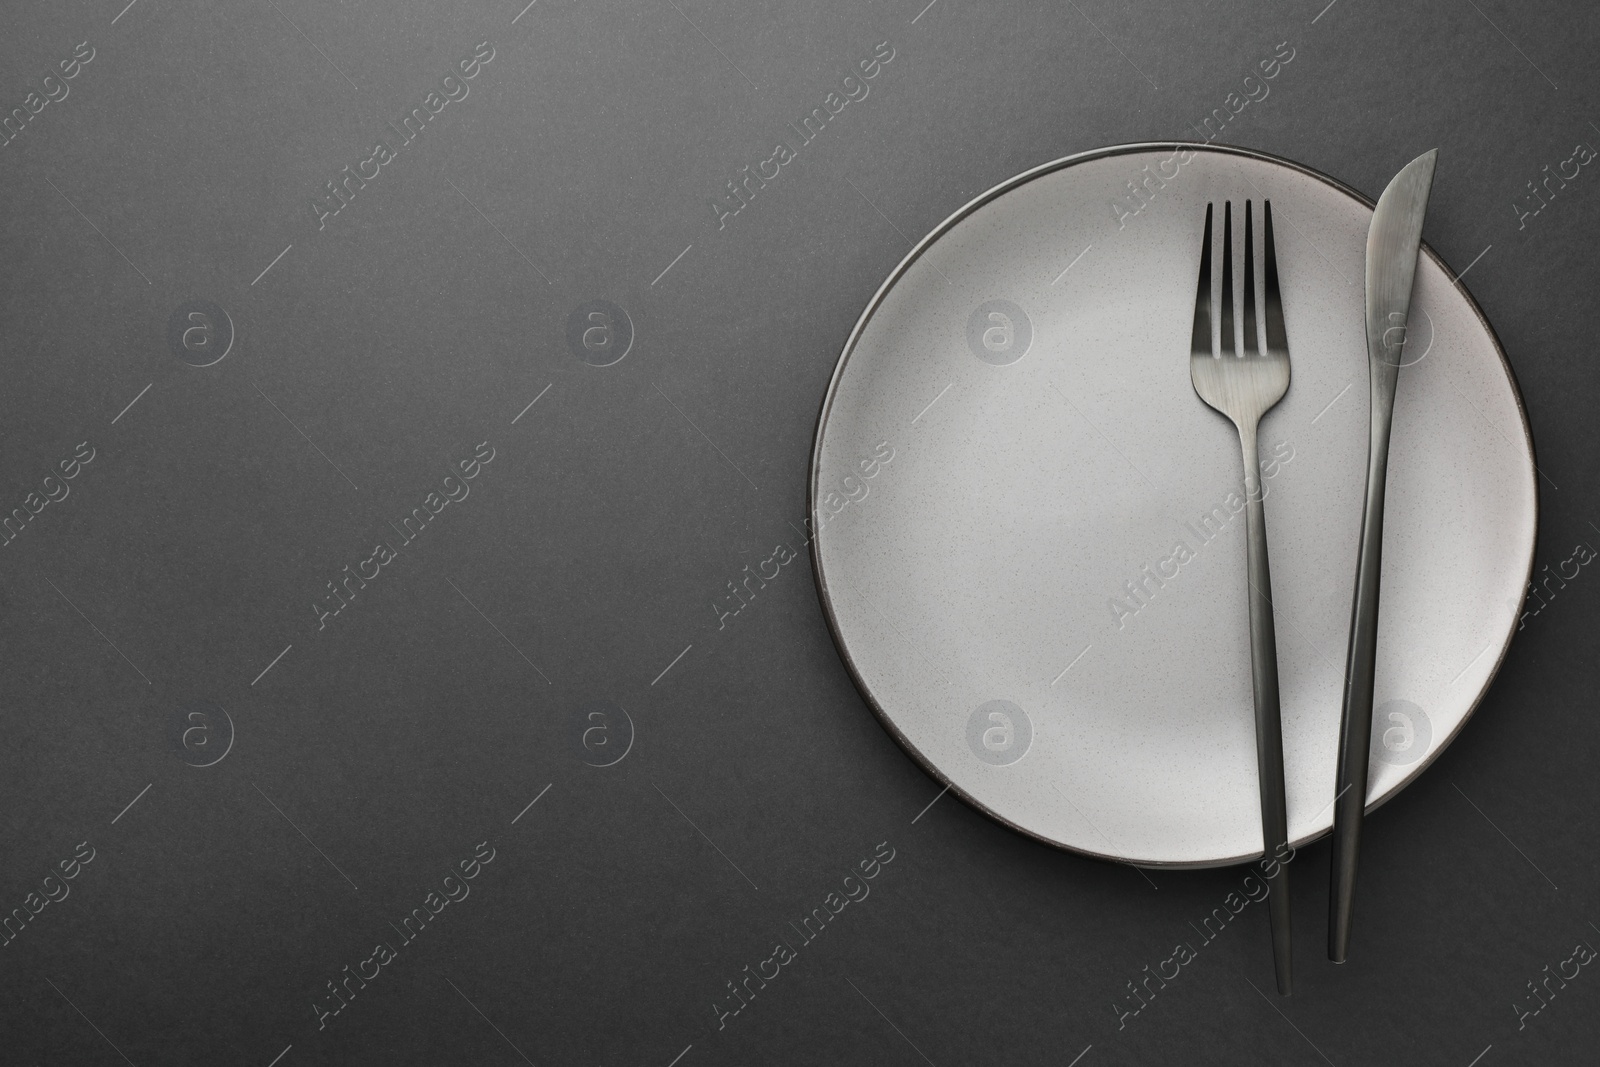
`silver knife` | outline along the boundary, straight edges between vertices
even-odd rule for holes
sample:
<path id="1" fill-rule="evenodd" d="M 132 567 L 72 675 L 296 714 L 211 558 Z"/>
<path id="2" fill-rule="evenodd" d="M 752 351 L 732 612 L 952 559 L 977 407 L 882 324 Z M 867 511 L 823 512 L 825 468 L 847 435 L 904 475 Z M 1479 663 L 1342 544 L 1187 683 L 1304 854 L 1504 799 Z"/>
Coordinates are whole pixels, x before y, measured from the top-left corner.
<path id="1" fill-rule="evenodd" d="M 1349 939 L 1360 834 L 1367 793 L 1373 704 L 1385 486 L 1393 408 L 1425 212 L 1429 198 L 1438 149 L 1414 159 L 1395 176 L 1378 200 L 1369 232 L 1366 256 L 1366 310 L 1371 399 L 1367 480 L 1346 668 L 1335 804 L 1330 891 L 1329 958 L 1338 964 L 1345 961 Z"/>

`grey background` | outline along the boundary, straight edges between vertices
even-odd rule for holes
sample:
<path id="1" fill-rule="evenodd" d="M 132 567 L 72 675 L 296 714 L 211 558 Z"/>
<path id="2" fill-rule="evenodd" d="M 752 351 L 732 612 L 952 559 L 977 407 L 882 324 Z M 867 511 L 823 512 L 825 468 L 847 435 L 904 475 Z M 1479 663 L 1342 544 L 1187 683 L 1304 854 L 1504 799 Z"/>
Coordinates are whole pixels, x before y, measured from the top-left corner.
<path id="1" fill-rule="evenodd" d="M 1496 327 L 1523 386 L 1544 472 L 1539 568 L 1597 539 L 1591 406 L 1600 177 L 1590 168 L 1520 230 L 1512 201 L 1579 142 L 1599 143 L 1595 11 L 1552 2 L 1018 3 L 441 2 L 353 3 L 75 0 L 8 4 L 0 20 L 0 104 L 7 113 L 83 40 L 96 56 L 0 153 L 1 504 L 7 514 L 85 439 L 96 457 L 0 554 L 5 744 L 0 750 L 0 907 L 14 909 L 83 840 L 96 856 L 0 953 L 3 1060 L 23 1064 L 676 1063 L 1438 1063 L 1593 1062 L 1600 978 L 1586 969 L 1520 1031 L 1515 1004 L 1583 938 L 1598 945 L 1593 637 L 1600 600 L 1587 569 L 1530 618 L 1477 717 L 1432 769 L 1369 821 L 1353 960 L 1338 970 L 1323 961 L 1326 847 L 1297 858 L 1298 995 L 1273 999 L 1265 916 L 1252 907 L 1122 1029 L 1113 1003 L 1239 883 L 1243 871 L 1143 872 L 1056 852 L 1005 832 L 938 791 L 868 714 L 832 647 L 803 558 L 720 630 L 712 601 L 781 542 L 796 548 L 816 409 L 846 334 L 877 285 L 916 239 L 972 196 L 1032 164 L 1106 144 L 1183 137 L 1283 40 L 1297 55 L 1224 139 L 1305 162 L 1372 194 L 1422 149 L 1442 149 L 1425 238 L 1460 272 Z M 708 200 L 886 39 L 896 57 L 824 133 L 719 232 Z M 484 39 L 496 56 L 411 146 L 319 233 L 309 201 Z M 312 603 L 483 440 L 497 453 L 473 486 L 320 632 Z M 896 853 L 855 903 L 722 1030 L 712 1004 L 882 841 Z M 483 840 L 495 861 L 324 1030 L 312 1004 Z M 566 315 L 596 298 L 627 309 L 636 337 L 624 361 L 596 369 L 566 351 Z M 167 346 L 167 318 L 191 298 L 224 307 L 238 338 L 216 366 L 191 368 Z M 599 700 L 627 709 L 636 736 L 620 763 L 585 757 L 577 711 Z M 233 747 L 210 768 L 177 741 L 196 700 L 226 709 Z"/>

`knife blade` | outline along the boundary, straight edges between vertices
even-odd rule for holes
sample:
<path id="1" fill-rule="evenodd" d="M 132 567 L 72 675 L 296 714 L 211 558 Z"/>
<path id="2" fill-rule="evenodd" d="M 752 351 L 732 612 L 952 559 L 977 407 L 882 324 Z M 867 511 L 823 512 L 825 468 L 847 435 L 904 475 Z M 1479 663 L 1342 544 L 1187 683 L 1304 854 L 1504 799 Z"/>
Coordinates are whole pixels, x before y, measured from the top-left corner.
<path id="1" fill-rule="evenodd" d="M 1360 834 L 1367 794 L 1374 691 L 1384 500 L 1393 408 L 1423 224 L 1437 158 L 1437 148 L 1413 160 L 1396 175 L 1379 198 L 1369 231 L 1366 256 L 1366 318 L 1371 398 L 1367 481 L 1359 547 L 1346 668 L 1336 788 L 1330 887 L 1329 959 L 1339 964 L 1345 961 L 1349 942 Z"/>

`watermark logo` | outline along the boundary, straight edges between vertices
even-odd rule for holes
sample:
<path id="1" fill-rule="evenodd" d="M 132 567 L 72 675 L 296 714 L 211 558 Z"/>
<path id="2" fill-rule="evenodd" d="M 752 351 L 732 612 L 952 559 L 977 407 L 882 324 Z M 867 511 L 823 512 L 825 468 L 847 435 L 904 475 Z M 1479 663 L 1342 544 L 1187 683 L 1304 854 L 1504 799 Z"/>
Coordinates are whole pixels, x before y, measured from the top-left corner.
<path id="1" fill-rule="evenodd" d="M 318 594 L 312 603 L 320 632 L 326 628 L 327 620 L 341 614 L 371 582 L 375 581 L 445 508 L 454 503 L 459 504 L 470 496 L 472 480 L 479 476 L 498 454 L 489 441 L 484 441 L 477 446 L 471 458 L 459 460 L 438 483 L 439 489 L 431 491 L 396 525 L 391 519 L 388 526 L 399 537 L 374 543 L 369 555 L 353 569 L 346 563 L 335 579 L 325 582 L 328 595 Z M 369 574 L 365 569 L 369 564 L 374 568 Z"/>
<path id="2" fill-rule="evenodd" d="M 1518 631 L 1525 627 L 1527 619 L 1542 612 L 1561 590 L 1565 589 L 1568 581 L 1575 579 L 1582 573 L 1582 568 L 1597 558 L 1597 552 L 1584 541 L 1575 545 L 1573 553 L 1556 565 L 1556 571 L 1552 573 L 1550 563 L 1540 567 L 1542 574 L 1534 574 L 1534 581 L 1529 583 L 1522 601 L 1514 599 L 1507 602 L 1513 612 L 1520 612 Z"/>
<path id="3" fill-rule="evenodd" d="M 593 767 L 609 767 L 621 762 L 629 753 L 634 740 L 634 725 L 625 709 L 611 701 L 600 700 L 584 703 L 574 710 L 572 732 L 577 753 L 583 762 Z"/>
<path id="4" fill-rule="evenodd" d="M 1279 844 L 1270 858 L 1265 856 L 1256 862 L 1257 870 L 1245 876 L 1238 889 L 1230 890 L 1219 905 L 1197 925 L 1190 921 L 1189 926 L 1198 935 L 1199 947 L 1187 941 L 1177 943 L 1169 956 L 1159 961 L 1154 970 L 1147 964 L 1142 967 L 1142 976 L 1124 983 L 1128 993 L 1111 1004 L 1118 1021 L 1118 1030 L 1125 1029 L 1127 1020 L 1140 1014 L 1168 984 L 1178 979 L 1184 968 L 1197 959 L 1200 951 L 1218 938 L 1229 924 L 1251 904 L 1266 901 L 1271 893 L 1271 882 L 1283 867 L 1295 858 L 1295 850 L 1286 844 Z"/>
<path id="5" fill-rule="evenodd" d="M 9 544 L 28 528 L 28 524 L 50 504 L 64 501 L 71 493 L 70 482 L 96 457 L 96 449 L 87 441 L 79 443 L 71 457 L 58 461 L 56 470 L 42 478 L 39 489 L 29 491 L 23 499 L 20 506 L 13 506 L 8 513 L 0 509 L 0 547 Z"/>
<path id="6" fill-rule="evenodd" d="M 846 870 L 836 889 L 829 891 L 821 902 L 802 915 L 798 924 L 791 920 L 788 924 L 793 937 L 786 931 L 773 942 L 773 953 L 753 966 L 745 964 L 732 980 L 725 980 L 726 997 L 721 993 L 711 1002 L 719 1031 L 726 1029 L 726 1021 L 739 1015 L 783 973 L 783 968 L 798 958 L 801 952 L 822 934 L 849 905 L 863 903 L 873 889 L 870 884 L 896 856 L 896 851 L 886 840 L 876 846 L 872 855 Z"/>
<path id="7" fill-rule="evenodd" d="M 1371 742 L 1371 755 L 1373 760 L 1397 766 L 1406 766 L 1417 762 L 1429 749 L 1432 738 L 1431 719 L 1416 703 L 1401 699 L 1386 701 L 1375 711 Z"/>
<path id="8" fill-rule="evenodd" d="M 995 766 L 1005 766 L 1018 762 L 1029 750 L 1033 736 L 1031 721 L 1023 709 L 1011 701 L 996 699 L 982 704 L 969 715 L 967 726 L 967 738 L 970 749 L 979 760 Z"/>
<path id="9" fill-rule="evenodd" d="M 1513 199 L 1513 210 L 1519 224 L 1519 231 L 1525 229 L 1529 218 L 1539 215 L 1556 197 L 1558 192 L 1567 188 L 1568 183 L 1579 178 L 1583 167 L 1595 160 L 1597 154 L 1593 147 L 1583 142 L 1578 142 L 1571 156 L 1559 162 L 1553 172 L 1548 163 L 1541 167 L 1542 176 L 1526 182 L 1527 194 L 1517 193 Z"/>
<path id="10" fill-rule="evenodd" d="M 856 467 L 859 474 L 853 472 L 842 477 L 837 488 L 818 492 L 816 512 L 818 530 L 838 516 L 851 504 L 863 502 L 871 491 L 866 480 L 872 479 L 895 458 L 896 450 L 887 440 L 880 440 L 869 454 L 863 454 Z"/>
<path id="11" fill-rule="evenodd" d="M 1423 318 L 1421 322 L 1413 320 L 1408 322 L 1406 316 L 1392 311 L 1389 316 L 1391 325 L 1386 328 L 1382 337 L 1382 343 L 1385 350 L 1380 357 L 1385 363 L 1400 367 L 1412 366 L 1422 361 L 1431 349 L 1434 337 L 1433 323 L 1426 310 L 1418 308 Z"/>
<path id="12" fill-rule="evenodd" d="M 18 904 L 0 918 L 0 948 L 7 947 L 49 904 L 62 902 L 70 895 L 71 887 L 67 882 L 75 879 L 96 856 L 96 850 L 88 841 L 77 844 L 72 857 L 58 861 L 57 869 L 45 868 L 49 873 L 43 876 Z"/>
<path id="13" fill-rule="evenodd" d="M 1223 501 L 1184 526 L 1197 542 L 1192 546 L 1187 539 L 1176 540 L 1170 551 L 1143 565 L 1134 578 L 1125 581 L 1120 594 L 1107 599 L 1107 604 L 1119 631 L 1125 628 L 1127 620 L 1139 614 L 1181 573 L 1181 569 L 1198 558 L 1198 552 L 1228 529 L 1233 519 L 1244 512 L 1252 492 L 1247 482 L 1239 491 L 1229 492 Z M 1268 483 L 1295 457 L 1294 447 L 1287 442 L 1280 442 L 1259 462 L 1261 475 L 1257 482 L 1259 498 L 1264 501 L 1270 493 Z"/>
<path id="14" fill-rule="evenodd" d="M 95 57 L 96 51 L 87 39 L 74 47 L 70 57 L 59 61 L 56 69 L 48 69 L 41 80 L 42 92 L 28 83 L 26 94 L 19 106 L 11 106 L 0 119 L 0 147 L 4 147 L 29 129 L 30 125 L 49 104 L 63 102 L 70 94 L 71 88 L 67 82 L 76 77 Z"/>
<path id="15" fill-rule="evenodd" d="M 626 311 L 615 304 L 601 298 L 581 304 L 569 314 L 566 325 L 567 350 L 576 358 L 592 366 L 603 367 L 617 363 L 628 354 L 634 339 L 633 325 Z"/>
<path id="16" fill-rule="evenodd" d="M 838 80 L 836 89 L 827 93 L 819 106 L 787 123 L 783 138 L 774 143 L 769 158 L 756 157 L 758 162 L 740 166 L 718 194 L 708 200 L 719 230 L 725 229 L 730 220 L 752 204 L 759 191 L 779 178 L 785 168 L 852 103 L 864 101 L 872 91 L 869 84 L 897 54 L 891 43 L 885 40 L 878 43 L 869 57 L 861 59 Z"/>
<path id="17" fill-rule="evenodd" d="M 1285 40 L 1277 45 L 1272 55 L 1259 61 L 1255 69 L 1241 78 L 1239 88 L 1226 94 L 1222 106 L 1214 107 L 1199 125 L 1190 125 L 1208 146 L 1221 136 L 1228 124 L 1252 103 L 1260 103 L 1270 95 L 1271 87 L 1267 83 L 1278 76 L 1297 54 L 1294 48 Z M 1196 158 L 1196 152 L 1175 145 L 1171 154 L 1155 163 L 1154 171 L 1147 162 L 1125 185 L 1126 193 L 1116 195 L 1110 202 L 1111 213 L 1120 230 L 1125 228 L 1129 219 L 1139 215 L 1152 204 L 1169 183 L 1180 175 L 1181 169 Z"/>
<path id="18" fill-rule="evenodd" d="M 414 142 L 450 104 L 461 102 L 469 96 L 471 89 L 469 84 L 495 56 L 495 48 L 486 40 L 477 45 L 471 54 L 463 58 L 440 79 L 439 88 L 428 92 L 421 103 L 400 117 L 399 124 L 385 123 L 390 135 L 374 141 L 371 154 L 354 165 L 346 165 L 333 178 L 324 182 L 323 191 L 308 201 L 320 230 L 324 230 L 328 220 L 350 205 L 367 184 L 378 179 L 399 156 L 399 152 Z"/>
<path id="19" fill-rule="evenodd" d="M 190 766 L 200 768 L 213 766 L 222 761 L 231 751 L 235 735 L 234 726 L 226 710 L 211 701 L 189 701 L 179 707 L 173 719 L 172 734 L 175 746 L 181 757 Z"/>
<path id="20" fill-rule="evenodd" d="M 1527 1019 L 1538 1015 L 1556 998 L 1560 990 L 1564 990 L 1568 982 L 1579 977 L 1584 967 L 1597 958 L 1597 953 L 1587 942 L 1579 941 L 1575 946 L 1570 956 L 1558 963 L 1554 972 L 1549 964 L 1545 964 L 1540 975 L 1526 983 L 1531 995 L 1519 998 L 1521 1003 L 1513 1001 L 1513 1009 L 1518 1018 L 1520 1032 L 1526 1028 Z"/>
<path id="21" fill-rule="evenodd" d="M 169 317 L 167 331 L 170 350 L 178 358 L 192 367 L 209 367 L 219 362 L 229 354 L 234 340 L 234 328 L 230 317 L 222 308 L 208 300 L 192 299 L 178 306 Z"/>
<path id="22" fill-rule="evenodd" d="M 1033 336 L 1031 322 L 1027 315 L 1018 305 L 1003 299 L 992 299 L 980 304 L 969 317 L 967 327 L 967 341 L 972 352 L 980 360 L 993 366 L 1006 366 L 1019 361 L 1029 350 Z"/>
<path id="23" fill-rule="evenodd" d="M 319 991 L 310 1003 L 321 1030 L 326 1029 L 328 1019 L 338 1016 L 390 966 L 400 958 L 403 950 L 420 937 L 421 933 L 433 928 L 439 915 L 451 904 L 459 904 L 469 897 L 472 890 L 471 882 L 496 858 L 497 853 L 487 840 L 477 845 L 471 858 L 459 860 L 455 868 L 445 866 L 442 878 L 437 875 L 425 897 L 396 925 L 391 919 L 389 926 L 397 936 L 394 941 L 377 942 L 368 957 L 359 960 L 353 968 L 347 964 L 326 983 L 327 997 Z"/>

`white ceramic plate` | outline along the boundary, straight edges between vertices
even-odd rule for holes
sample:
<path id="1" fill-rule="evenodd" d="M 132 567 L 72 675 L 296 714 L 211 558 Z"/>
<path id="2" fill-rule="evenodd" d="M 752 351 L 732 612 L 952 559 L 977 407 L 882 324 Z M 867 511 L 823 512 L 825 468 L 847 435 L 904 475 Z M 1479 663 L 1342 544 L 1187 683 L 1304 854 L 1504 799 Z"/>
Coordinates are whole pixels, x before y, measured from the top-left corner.
<path id="1" fill-rule="evenodd" d="M 922 240 L 880 288 L 850 336 L 824 402 L 812 460 L 813 561 L 826 614 L 849 669 L 886 727 L 927 770 L 980 810 L 1019 831 L 1068 849 L 1146 865 L 1209 866 L 1251 860 L 1261 848 L 1245 591 L 1244 519 L 1228 499 L 1243 488 L 1236 431 L 1193 393 L 1188 352 L 1205 205 L 1271 199 L 1292 364 L 1290 391 L 1261 424 L 1272 554 L 1291 842 L 1304 843 L 1331 828 L 1342 681 L 1366 460 L 1369 403 L 1362 270 L 1372 202 L 1318 173 L 1259 153 L 1195 145 L 1133 145 L 1070 157 L 1022 174 L 973 201 Z M 1370 806 L 1386 800 L 1420 772 L 1458 732 L 1489 685 L 1513 634 L 1534 554 L 1538 478 L 1520 396 L 1491 327 L 1439 258 L 1425 247 L 1416 275 L 1406 367 L 1401 373 L 1389 467 Z"/>

